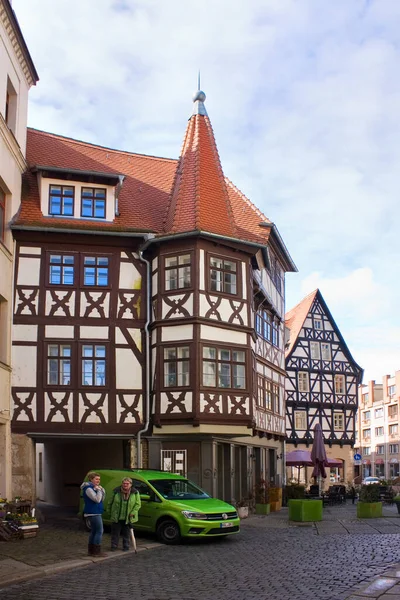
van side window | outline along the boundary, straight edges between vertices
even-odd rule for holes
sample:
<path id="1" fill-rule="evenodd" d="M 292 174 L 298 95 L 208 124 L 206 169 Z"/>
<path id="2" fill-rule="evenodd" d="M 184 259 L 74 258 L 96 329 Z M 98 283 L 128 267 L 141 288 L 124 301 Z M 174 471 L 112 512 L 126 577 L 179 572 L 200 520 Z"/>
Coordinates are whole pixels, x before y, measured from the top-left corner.
<path id="1" fill-rule="evenodd" d="M 139 480 L 133 479 L 133 487 L 136 488 L 141 495 L 152 495 L 152 491 L 149 487 L 145 482 Z"/>

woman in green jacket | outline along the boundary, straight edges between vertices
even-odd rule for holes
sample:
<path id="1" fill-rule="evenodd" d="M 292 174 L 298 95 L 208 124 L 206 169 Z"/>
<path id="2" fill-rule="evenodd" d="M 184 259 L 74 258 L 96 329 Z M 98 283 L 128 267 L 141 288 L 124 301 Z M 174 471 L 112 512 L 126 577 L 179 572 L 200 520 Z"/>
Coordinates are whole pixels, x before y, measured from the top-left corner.
<path id="1" fill-rule="evenodd" d="M 111 551 L 117 550 L 119 538 L 122 531 L 123 543 L 123 551 L 128 551 L 130 544 L 130 528 L 138 519 L 138 512 L 141 506 L 141 502 L 139 493 L 136 489 L 132 487 L 132 479 L 127 477 L 123 479 L 120 487 L 115 488 L 108 507 L 112 523 L 111 526 Z"/>

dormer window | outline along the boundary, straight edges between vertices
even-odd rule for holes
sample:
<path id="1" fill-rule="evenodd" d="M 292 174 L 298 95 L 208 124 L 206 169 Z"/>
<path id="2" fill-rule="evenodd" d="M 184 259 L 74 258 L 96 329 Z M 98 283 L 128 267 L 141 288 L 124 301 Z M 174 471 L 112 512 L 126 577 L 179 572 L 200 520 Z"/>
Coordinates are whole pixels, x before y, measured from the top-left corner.
<path id="1" fill-rule="evenodd" d="M 49 202 L 49 214 L 53 215 L 74 216 L 74 187 L 70 186 L 56 185 L 50 185 Z"/>
<path id="2" fill-rule="evenodd" d="M 94 188 L 82 187 L 81 198 L 81 217 L 103 218 L 103 220 L 106 216 L 106 189 Z"/>

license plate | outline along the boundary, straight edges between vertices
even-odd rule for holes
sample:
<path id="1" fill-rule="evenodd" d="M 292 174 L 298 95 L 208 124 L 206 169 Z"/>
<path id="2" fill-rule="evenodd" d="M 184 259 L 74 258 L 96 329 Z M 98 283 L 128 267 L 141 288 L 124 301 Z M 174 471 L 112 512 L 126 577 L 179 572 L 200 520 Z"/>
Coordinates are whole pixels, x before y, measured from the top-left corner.
<path id="1" fill-rule="evenodd" d="M 220 523 L 220 527 L 222 528 L 226 528 L 233 527 L 234 524 L 231 522 L 222 522 L 224 523 Z"/>

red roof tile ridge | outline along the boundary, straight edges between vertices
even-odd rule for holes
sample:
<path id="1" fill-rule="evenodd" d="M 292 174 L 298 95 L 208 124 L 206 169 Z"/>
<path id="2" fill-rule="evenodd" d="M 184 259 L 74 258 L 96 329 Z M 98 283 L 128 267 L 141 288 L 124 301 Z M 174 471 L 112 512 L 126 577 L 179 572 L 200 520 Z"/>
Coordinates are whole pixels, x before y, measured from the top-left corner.
<path id="1" fill-rule="evenodd" d="M 265 216 L 263 212 L 258 209 L 256 205 L 232 182 L 229 178 L 225 176 L 226 184 L 239 194 L 242 199 L 260 218 L 263 221 L 272 225 L 272 221 Z"/>
<path id="2" fill-rule="evenodd" d="M 218 174 L 220 180 L 223 193 L 227 207 L 228 213 L 228 218 L 233 231 L 234 237 L 237 237 L 237 228 L 233 212 L 226 185 L 226 178 L 225 178 L 218 150 L 215 139 L 213 128 L 210 120 L 208 116 L 203 117 L 208 128 L 211 142 L 211 147 L 214 154 L 214 158 L 217 166 Z"/>
<path id="3" fill-rule="evenodd" d="M 285 315 L 285 325 L 290 331 L 289 344 L 285 351 L 286 358 L 291 352 L 297 339 L 309 311 L 319 290 L 317 289 L 307 295 L 294 307 Z"/>
<path id="4" fill-rule="evenodd" d="M 121 150 L 88 142 L 74 138 L 61 135 L 46 131 L 28 127 L 28 131 L 40 134 L 45 136 L 68 141 L 72 142 L 75 144 L 97 148 L 100 150 L 104 150 L 119 154 L 133 156 L 138 157 L 142 157 L 154 160 L 164 161 L 171 162 L 178 162 L 176 158 L 160 157 L 158 156 L 132 152 L 124 150 Z"/>
<path id="5" fill-rule="evenodd" d="M 313 299 L 317 294 L 319 290 L 317 287 L 316 289 L 311 292 L 304 297 L 301 301 L 288 311 L 285 315 L 285 320 L 287 320 L 291 318 L 296 311 L 297 313 L 297 309 L 304 305 L 304 303 L 312 298 Z"/>

